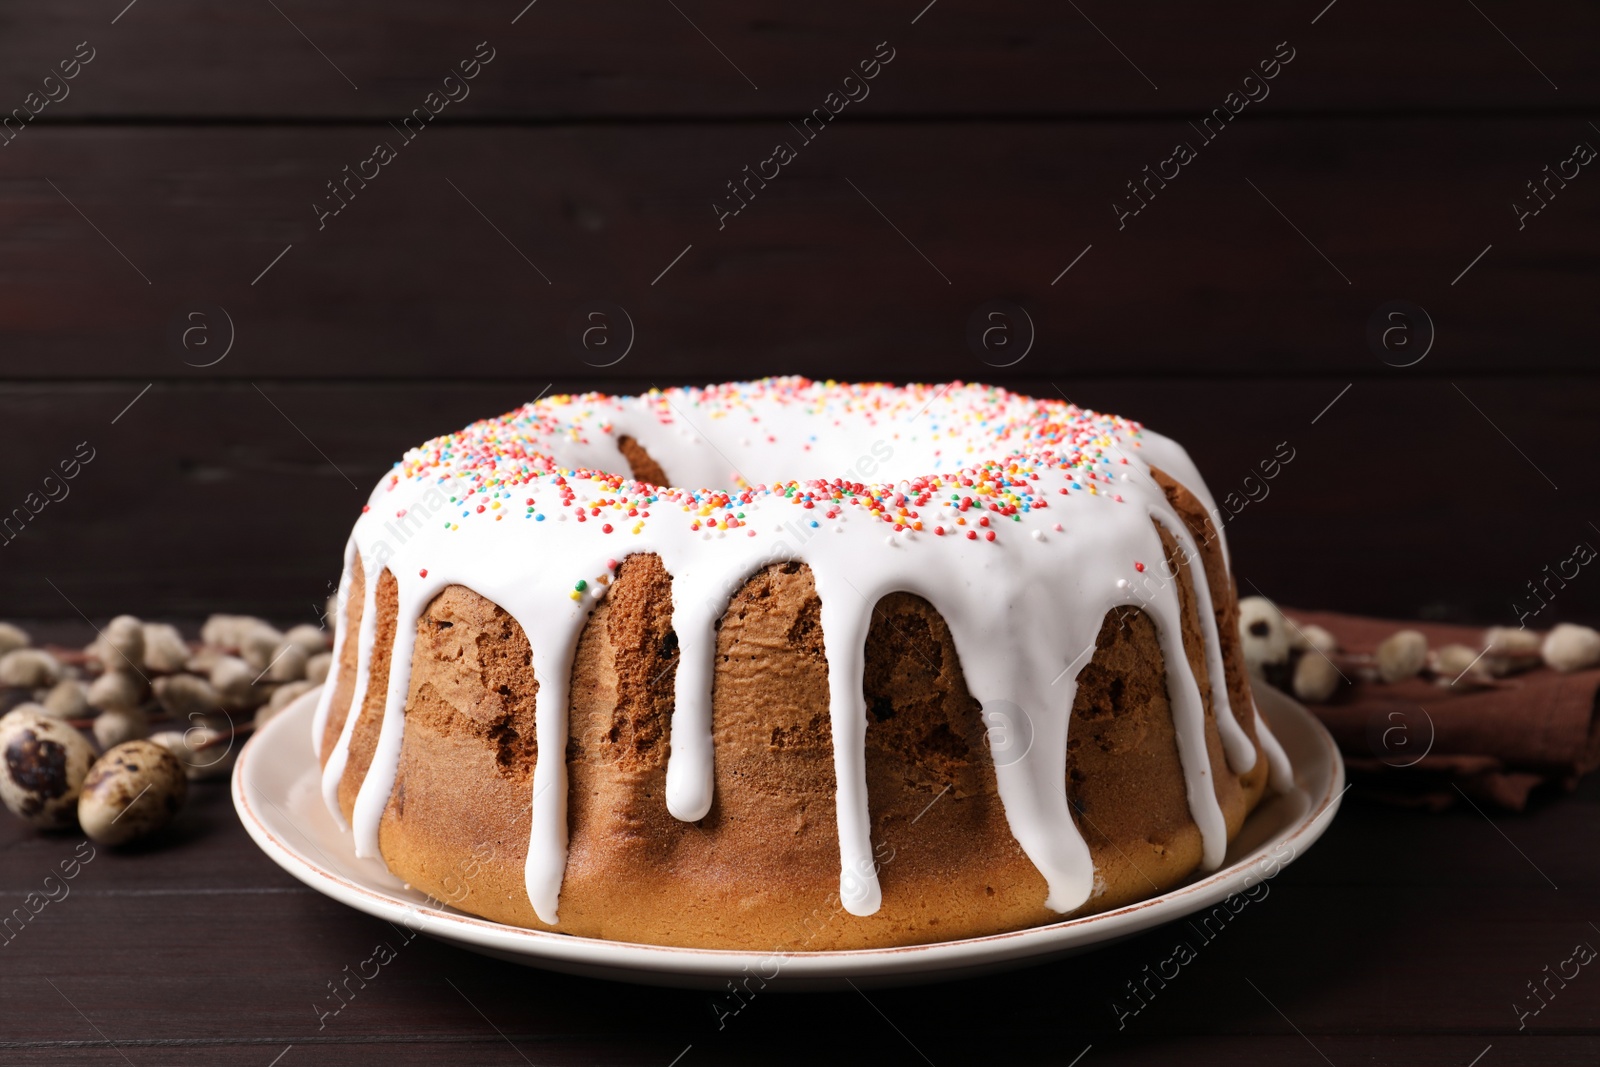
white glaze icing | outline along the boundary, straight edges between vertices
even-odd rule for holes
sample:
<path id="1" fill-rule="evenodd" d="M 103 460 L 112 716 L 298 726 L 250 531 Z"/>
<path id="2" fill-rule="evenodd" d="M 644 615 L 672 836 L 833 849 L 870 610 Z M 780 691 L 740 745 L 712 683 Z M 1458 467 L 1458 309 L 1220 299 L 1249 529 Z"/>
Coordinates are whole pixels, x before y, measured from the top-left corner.
<path id="1" fill-rule="evenodd" d="M 672 578 L 673 628 L 679 642 L 665 804 L 682 821 L 703 819 L 714 801 L 711 695 L 717 622 L 744 581 L 768 564 L 794 559 L 810 566 L 818 597 L 828 671 L 843 907 L 867 916 L 880 907 L 865 772 L 864 648 L 874 605 L 889 592 L 913 592 L 936 606 L 950 628 L 967 687 L 989 715 L 1019 716 L 1031 742 L 1020 756 L 995 759 L 997 785 L 1012 834 L 1048 883 L 1047 907 L 1068 913 L 1092 898 L 1096 878 L 1088 848 L 1074 826 L 1065 789 L 1067 729 L 1077 681 L 1108 611 L 1135 606 L 1150 615 L 1159 634 L 1189 808 L 1202 836 L 1204 868 L 1220 865 L 1227 838 L 1205 739 L 1205 701 L 1183 650 L 1178 584 L 1168 573 L 1157 523 L 1194 565 L 1212 706 L 1229 767 L 1238 774 L 1253 768 L 1258 750 L 1230 710 L 1216 621 L 1194 541 L 1148 470 L 1155 465 L 1183 484 L 1215 515 L 1214 503 L 1183 449 L 1134 423 L 980 386 L 861 387 L 773 379 L 626 397 L 553 397 L 412 450 L 375 489 L 347 547 L 343 595 L 358 554 L 366 577 L 351 708 L 323 772 L 323 795 L 342 826 L 337 793 L 370 678 L 379 576 L 387 568 L 397 580 L 399 611 L 377 744 L 350 820 L 357 855 L 379 857 L 378 828 L 398 770 L 417 619 L 440 590 L 459 583 L 500 606 L 522 627 L 534 652 L 536 746 L 525 882 L 539 919 L 554 925 L 567 850 L 565 754 L 570 671 L 579 636 L 616 563 L 632 553 L 657 553 Z M 617 440 L 634 437 L 679 485 L 732 486 L 730 504 L 599 473 L 628 470 Z M 1288 762 L 1257 713 L 1253 725 L 1275 789 L 1291 784 Z M 336 681 L 331 672 L 317 711 L 319 748 Z"/>

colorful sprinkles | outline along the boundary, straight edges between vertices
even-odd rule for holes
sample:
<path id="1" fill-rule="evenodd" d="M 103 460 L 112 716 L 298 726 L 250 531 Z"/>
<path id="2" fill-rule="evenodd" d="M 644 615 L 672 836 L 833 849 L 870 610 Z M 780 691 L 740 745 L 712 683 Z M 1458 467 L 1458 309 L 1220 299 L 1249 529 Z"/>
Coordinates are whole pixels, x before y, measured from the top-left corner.
<path id="1" fill-rule="evenodd" d="M 759 498 L 777 498 L 792 504 L 811 528 L 852 515 L 890 526 L 893 535 L 957 536 L 977 543 L 995 543 L 999 524 L 1051 506 L 1045 489 L 1034 484 L 1048 471 L 1060 496 L 1079 492 L 1120 504 L 1124 497 L 1110 490 L 1115 467 L 1127 465 L 1123 446 L 1138 448 L 1142 424 L 1059 401 L 1029 398 L 992 386 L 855 384 L 784 377 L 690 389 L 653 390 L 639 398 L 662 424 L 679 427 L 734 418 L 759 423 L 761 406 L 777 403 L 808 414 L 807 426 L 839 427 L 849 417 L 898 435 L 910 427 L 952 452 L 963 452 L 972 459 L 956 469 L 890 482 L 871 482 L 842 477 L 791 480 L 721 489 L 658 486 L 605 470 L 561 467 L 553 455 L 562 444 L 588 445 L 592 433 L 611 435 L 619 398 L 597 393 L 546 397 L 499 417 L 483 420 L 408 452 L 388 478 L 389 490 L 403 481 L 440 486 L 460 515 L 444 523 L 449 530 L 487 517 L 596 522 L 602 534 L 641 534 L 651 522 L 682 522 L 705 537 L 745 529 L 747 537 L 759 536 L 742 509 Z M 793 445 L 805 452 L 817 438 L 811 434 Z M 761 436 L 768 443 L 782 443 L 764 426 Z M 582 597 L 586 583 L 579 581 L 572 598 Z"/>

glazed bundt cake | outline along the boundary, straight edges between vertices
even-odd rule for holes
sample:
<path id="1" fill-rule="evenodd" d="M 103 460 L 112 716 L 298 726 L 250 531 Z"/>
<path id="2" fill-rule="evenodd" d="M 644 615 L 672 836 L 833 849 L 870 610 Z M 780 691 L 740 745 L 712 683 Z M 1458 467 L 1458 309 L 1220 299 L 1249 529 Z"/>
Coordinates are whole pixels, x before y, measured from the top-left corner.
<path id="1" fill-rule="evenodd" d="M 471 914 L 532 929 L 664 945 L 798 951 L 916 944 L 1008 931 L 1127 905 L 1214 867 L 1265 789 L 1288 787 L 1289 764 L 1255 711 L 1237 637 L 1236 597 L 1216 507 L 1183 449 L 1135 422 L 981 385 L 863 385 L 784 378 L 628 396 L 553 396 L 410 450 L 373 492 L 346 547 L 333 667 L 313 725 L 327 803 L 361 856 L 380 857 L 404 881 Z"/>

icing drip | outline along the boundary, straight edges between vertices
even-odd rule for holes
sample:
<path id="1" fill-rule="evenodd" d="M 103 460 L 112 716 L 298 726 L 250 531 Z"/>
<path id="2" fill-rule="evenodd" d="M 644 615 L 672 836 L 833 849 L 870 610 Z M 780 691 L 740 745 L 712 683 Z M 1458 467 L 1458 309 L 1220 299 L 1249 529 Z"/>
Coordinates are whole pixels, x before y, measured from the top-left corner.
<path id="1" fill-rule="evenodd" d="M 679 659 L 675 674 L 675 702 L 670 725 L 671 750 L 666 779 L 666 799 L 669 812 L 680 821 L 698 821 L 708 815 L 713 799 L 713 765 L 711 699 L 715 644 L 713 639 L 700 639 L 685 647 L 680 636 Z M 673 632 L 680 635 L 714 633 L 715 623 L 727 602 L 737 587 L 723 589 L 719 599 L 717 583 L 702 580 L 716 572 L 699 572 L 681 565 L 686 562 L 663 556 L 663 564 L 674 577 Z"/>
<path id="2" fill-rule="evenodd" d="M 1159 522 L 1178 543 L 1181 556 L 1192 563 L 1193 571 L 1191 585 L 1196 597 L 1214 709 L 1219 732 L 1230 767 L 1236 774 L 1242 774 L 1252 769 L 1257 758 L 1255 747 L 1231 710 L 1219 634 L 1210 591 L 1199 552 L 1188 530 L 1179 517 L 1171 513 L 1163 516 L 1152 511 L 1152 518 Z"/>
<path id="3" fill-rule="evenodd" d="M 1157 626 L 1166 672 L 1177 747 L 1184 772 L 1190 812 L 1201 832 L 1203 846 L 1202 869 L 1213 870 L 1219 867 L 1226 847 L 1225 820 L 1216 797 L 1205 736 L 1204 703 L 1194 673 L 1190 670 L 1182 640 L 1181 619 L 1177 611 L 1168 611 L 1170 605 L 1163 604 L 1157 615 Z M 1217 720 L 1232 717 L 1224 695 L 1216 713 Z M 1202 578 L 1191 583 L 1197 590 L 1205 584 Z M 1208 607 L 1201 607 L 1202 618 L 1210 614 Z"/>
<path id="4" fill-rule="evenodd" d="M 340 582 L 335 600 L 336 606 L 330 664 L 337 664 L 341 659 L 348 630 L 348 611 L 347 604 L 353 577 L 353 562 L 356 557 L 356 544 L 353 535 L 347 542 Z M 330 677 L 319 694 L 312 725 L 314 750 L 320 752 L 323 745 L 325 731 L 333 700 L 334 686 Z M 330 667 L 330 675 L 336 674 L 336 667 Z"/>
<path id="5" fill-rule="evenodd" d="M 1269 786 L 1277 793 L 1287 793 L 1295 786 L 1292 766 L 1284 749 L 1267 727 L 1261 716 L 1252 696 L 1252 710 L 1258 738 L 1269 766 Z"/>
<path id="6" fill-rule="evenodd" d="M 400 623 L 396 629 L 390 658 L 386 692 L 379 722 L 380 730 L 369 769 L 360 786 L 352 811 L 351 823 L 356 857 L 382 858 L 379 848 L 379 826 L 383 812 L 393 788 L 398 769 L 404 718 L 404 708 L 408 692 L 416 632 L 416 621 L 428 603 L 444 586 L 437 582 L 421 585 L 409 582 L 397 582 L 399 589 L 397 616 Z"/>
<path id="7" fill-rule="evenodd" d="M 563 633 L 541 632 L 549 627 L 525 628 L 531 641 L 541 641 L 533 647 L 532 664 L 538 684 L 535 711 L 535 725 L 539 754 L 534 766 L 531 837 L 525 865 L 525 882 L 531 902 L 542 921 L 555 924 L 560 887 L 565 867 L 568 841 L 567 818 L 566 752 L 570 672 L 586 611 L 566 625 Z"/>
<path id="8" fill-rule="evenodd" d="M 359 542 L 357 550 L 360 556 L 364 577 L 362 614 L 357 636 L 356 669 L 352 699 L 338 739 L 324 767 L 321 782 L 323 797 L 337 825 L 343 830 L 350 829 L 338 800 L 338 786 L 347 765 L 350 741 L 365 698 L 370 676 L 370 666 L 376 637 L 376 590 L 380 575 L 364 552 L 360 553 Z M 339 661 L 334 659 L 325 685 L 330 691 L 336 684 L 335 672 L 339 667 Z M 347 605 L 340 608 L 347 613 Z"/>
<path id="9" fill-rule="evenodd" d="M 863 693 L 864 651 L 870 625 L 873 600 L 851 598 L 819 581 L 820 613 L 830 692 L 830 719 L 836 788 L 835 792 L 841 867 L 840 897 L 843 908 L 853 915 L 864 916 L 877 912 L 882 900 L 873 855 L 866 783 L 865 751 L 867 715 Z"/>
<path id="10" fill-rule="evenodd" d="M 1258 749 L 1231 711 L 1213 607 L 1196 544 L 1148 470 L 1157 465 L 1218 514 L 1191 461 L 1178 445 L 1131 422 L 980 386 L 865 386 L 770 379 L 631 397 L 553 397 L 414 449 L 374 491 L 347 548 L 342 595 L 357 557 L 366 576 L 352 706 L 323 773 L 323 793 L 341 826 L 337 789 L 369 682 L 379 577 L 386 567 L 397 579 L 399 609 L 376 750 L 352 812 L 357 855 L 378 856 L 378 830 L 398 770 L 417 621 L 440 590 L 459 583 L 500 606 L 523 628 L 532 649 L 536 742 L 525 887 L 539 919 L 555 925 L 567 851 L 566 741 L 571 666 L 582 630 L 619 560 L 634 552 L 657 552 L 673 581 L 672 625 L 679 642 L 664 801 L 674 818 L 697 822 L 713 807 L 715 777 L 711 700 L 718 621 L 743 583 L 767 564 L 794 560 L 809 566 L 819 599 L 830 696 L 842 905 L 854 915 L 874 914 L 882 901 L 873 856 L 865 761 L 864 656 L 874 605 L 890 592 L 910 592 L 931 602 L 948 624 L 968 687 L 989 722 L 997 785 L 1011 832 L 1048 883 L 1047 907 L 1067 913 L 1089 901 L 1096 882 L 1090 852 L 1074 824 L 1066 791 L 1067 732 L 1077 683 L 1108 611 L 1137 607 L 1157 629 L 1189 808 L 1203 839 L 1203 866 L 1219 866 L 1227 841 L 1206 741 L 1205 699 L 1184 651 L 1178 581 L 1168 568 L 1158 525 L 1190 565 L 1215 719 L 1229 767 L 1238 774 L 1254 767 Z M 630 435 L 680 484 L 735 485 L 738 489 L 689 491 L 644 485 L 608 472 L 628 469 L 616 441 Z M 1293 783 L 1284 753 L 1255 713 L 1255 732 L 1276 790 Z M 317 711 L 319 746 L 336 679 L 330 676 Z"/>

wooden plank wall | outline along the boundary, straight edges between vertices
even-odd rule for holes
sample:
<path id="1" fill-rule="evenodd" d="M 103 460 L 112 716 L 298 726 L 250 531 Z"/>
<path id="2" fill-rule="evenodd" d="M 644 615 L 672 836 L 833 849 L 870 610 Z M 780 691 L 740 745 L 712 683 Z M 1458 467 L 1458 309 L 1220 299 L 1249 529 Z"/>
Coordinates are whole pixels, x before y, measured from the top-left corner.
<path id="1" fill-rule="evenodd" d="M 1230 526 L 1242 586 L 1306 606 L 1515 624 L 1514 606 L 1583 540 L 1598 546 L 1595 319 L 1600 192 L 1578 145 L 1600 146 L 1599 12 L 1588 4 L 1231 4 L 1143 9 L 1100 4 L 773 5 L 347 4 L 63 3 L 0 14 L 0 110 L 34 118 L 0 127 L 0 515 L 12 512 L 83 446 L 95 457 L 0 550 L 0 616 L 188 615 L 225 608 L 302 618 L 334 577 L 344 533 L 369 487 L 405 447 L 553 388 L 625 389 L 773 373 L 859 378 L 989 380 L 1130 415 L 1185 442 L 1220 495 L 1287 440 L 1298 457 Z M 980 358 L 965 343 L 968 316 L 994 298 L 1026 307 L 1037 337 L 1021 362 Z M 600 368 L 568 339 L 574 310 L 597 298 L 626 308 L 637 335 L 626 360 Z M 1394 300 L 1426 308 L 1434 343 L 1416 364 L 1368 343 L 1373 316 Z M 1556 590 L 1531 625 L 1600 614 L 1600 576 L 1583 572 Z M 781 144 L 795 155 L 771 180 L 728 193 Z M 846 92 L 858 95 L 810 141 L 795 127 Z M 409 138 L 401 120 L 429 106 L 440 112 Z"/>

